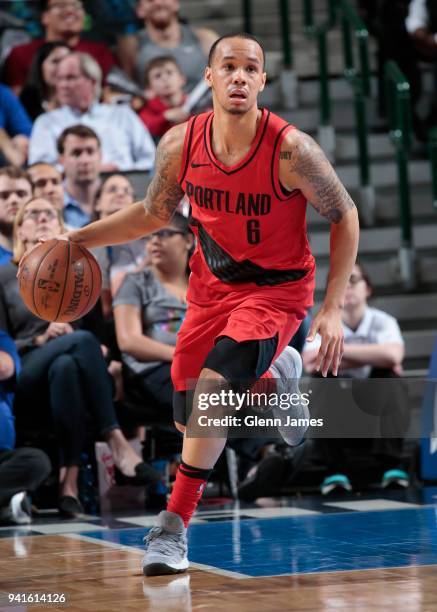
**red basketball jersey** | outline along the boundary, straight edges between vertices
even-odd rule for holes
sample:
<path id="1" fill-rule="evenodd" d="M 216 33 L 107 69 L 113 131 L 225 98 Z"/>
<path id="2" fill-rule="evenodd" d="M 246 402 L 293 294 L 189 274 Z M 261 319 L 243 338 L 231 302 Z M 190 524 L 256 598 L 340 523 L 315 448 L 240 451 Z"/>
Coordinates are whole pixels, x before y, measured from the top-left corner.
<path id="1" fill-rule="evenodd" d="M 213 112 L 197 115 L 189 120 L 184 145 L 181 169 L 178 179 L 191 204 L 191 226 L 197 238 L 196 250 L 190 262 L 192 273 L 190 284 L 191 297 L 196 286 L 196 295 L 204 287 L 221 292 L 244 289 L 278 286 L 288 287 L 305 278 L 312 290 L 315 264 L 309 247 L 306 228 L 306 200 L 300 191 L 287 192 L 279 182 L 279 155 L 282 141 L 289 130 L 295 127 L 264 108 L 256 135 L 248 154 L 236 165 L 227 167 L 214 156 L 211 144 L 211 131 Z"/>

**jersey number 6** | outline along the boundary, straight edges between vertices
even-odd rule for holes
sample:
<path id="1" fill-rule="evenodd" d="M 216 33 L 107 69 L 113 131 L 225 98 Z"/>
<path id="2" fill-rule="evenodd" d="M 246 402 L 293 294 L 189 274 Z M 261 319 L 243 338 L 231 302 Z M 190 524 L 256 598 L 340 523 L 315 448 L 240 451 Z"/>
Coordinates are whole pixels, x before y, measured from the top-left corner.
<path id="1" fill-rule="evenodd" d="M 253 245 L 255 244 L 259 244 L 260 240 L 260 224 L 259 220 L 254 219 L 247 221 L 247 237 L 248 243 Z"/>

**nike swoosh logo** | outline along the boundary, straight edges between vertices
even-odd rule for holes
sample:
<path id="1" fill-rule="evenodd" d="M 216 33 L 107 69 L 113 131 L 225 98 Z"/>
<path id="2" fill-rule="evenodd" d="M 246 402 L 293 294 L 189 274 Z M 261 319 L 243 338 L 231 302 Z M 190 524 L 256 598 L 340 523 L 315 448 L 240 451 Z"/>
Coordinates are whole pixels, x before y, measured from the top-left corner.
<path id="1" fill-rule="evenodd" d="M 195 168 L 209 166 L 212 164 L 208 163 L 196 163 L 192 162 L 191 165 L 192 168 Z"/>

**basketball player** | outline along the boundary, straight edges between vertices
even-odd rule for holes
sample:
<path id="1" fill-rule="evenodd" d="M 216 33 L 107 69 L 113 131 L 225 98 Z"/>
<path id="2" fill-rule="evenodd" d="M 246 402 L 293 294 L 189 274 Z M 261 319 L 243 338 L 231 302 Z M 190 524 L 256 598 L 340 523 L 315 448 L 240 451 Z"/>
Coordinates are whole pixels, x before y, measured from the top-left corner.
<path id="1" fill-rule="evenodd" d="M 330 367 L 336 376 L 343 349 L 341 314 L 345 290 L 356 257 L 359 228 L 356 208 L 318 145 L 308 136 L 267 110 L 258 108 L 257 97 L 265 86 L 264 51 L 251 35 L 223 36 L 212 47 L 204 77 L 212 90 L 214 111 L 196 116 L 168 131 L 159 143 L 156 159 L 156 172 L 144 200 L 105 219 L 69 233 L 65 237 L 86 247 L 123 243 L 157 231 L 170 223 L 172 215 L 184 194 L 189 198 L 192 213 L 191 224 L 197 238 L 197 246 L 191 262 L 187 315 L 179 333 L 172 366 L 172 375 L 175 391 L 175 422 L 180 430 L 186 422 L 187 380 L 197 380 L 194 404 L 203 385 L 212 380 L 220 384 L 231 384 L 233 380 L 257 381 L 261 376 L 280 378 L 297 378 L 301 371 L 300 356 L 287 346 L 313 301 L 315 265 L 307 240 L 305 215 L 307 200 L 331 223 L 331 249 L 330 272 L 323 306 L 313 319 L 308 339 L 319 333 L 322 339 L 316 366 L 325 377 Z M 196 508 L 209 475 L 226 444 L 226 436 L 203 438 L 185 436 L 181 463 L 167 509 L 160 514 L 156 525 L 147 535 L 143 571 L 147 575 L 183 572 L 188 567 L 186 528 Z M 304 433 L 287 432 L 282 428 L 281 433 L 288 442 L 298 443 Z M 175 233 L 164 240 L 180 239 Z"/>

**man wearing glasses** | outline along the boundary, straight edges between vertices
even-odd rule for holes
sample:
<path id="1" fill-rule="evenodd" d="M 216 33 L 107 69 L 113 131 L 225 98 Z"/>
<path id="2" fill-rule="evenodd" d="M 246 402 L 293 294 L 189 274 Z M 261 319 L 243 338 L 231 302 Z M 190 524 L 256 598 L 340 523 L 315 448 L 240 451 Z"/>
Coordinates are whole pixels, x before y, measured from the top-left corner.
<path id="1" fill-rule="evenodd" d="M 99 64 L 105 77 L 115 63 L 114 55 L 104 44 L 80 39 L 84 26 L 85 13 L 83 3 L 79 0 L 42 0 L 41 23 L 45 30 L 44 38 L 34 40 L 28 43 L 16 46 L 11 51 L 6 59 L 4 69 L 4 80 L 18 95 L 25 82 L 35 53 L 45 42 L 54 41 L 64 41 L 75 51 L 89 53 Z"/>

